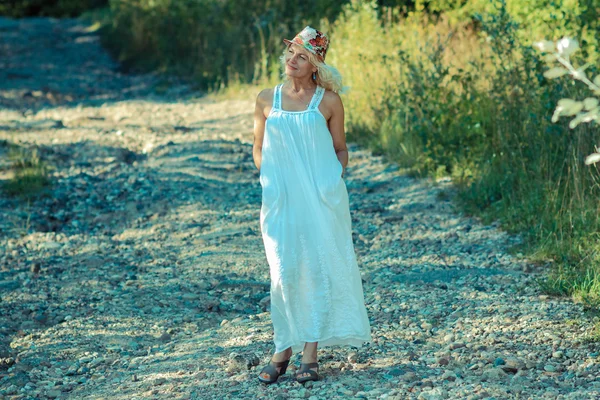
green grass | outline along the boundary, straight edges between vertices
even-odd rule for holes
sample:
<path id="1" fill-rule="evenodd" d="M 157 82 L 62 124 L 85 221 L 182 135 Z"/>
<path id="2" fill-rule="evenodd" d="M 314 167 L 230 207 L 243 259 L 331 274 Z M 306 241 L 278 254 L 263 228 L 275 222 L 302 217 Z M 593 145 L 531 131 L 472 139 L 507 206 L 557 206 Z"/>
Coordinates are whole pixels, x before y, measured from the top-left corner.
<path id="1" fill-rule="evenodd" d="M 11 165 L 7 175 L 9 178 L 1 183 L 2 190 L 9 196 L 28 197 L 36 196 L 45 192 L 50 186 L 50 180 L 48 174 L 48 165 L 40 159 L 37 149 L 29 150 L 13 144 L 7 144 L 8 148 L 8 159 Z"/>

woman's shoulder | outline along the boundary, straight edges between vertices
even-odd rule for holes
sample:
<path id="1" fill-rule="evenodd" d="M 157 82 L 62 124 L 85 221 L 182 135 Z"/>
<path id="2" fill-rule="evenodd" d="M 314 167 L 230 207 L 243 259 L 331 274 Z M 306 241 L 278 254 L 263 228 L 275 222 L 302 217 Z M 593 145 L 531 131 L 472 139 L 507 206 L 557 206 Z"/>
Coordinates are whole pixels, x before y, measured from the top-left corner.
<path id="1" fill-rule="evenodd" d="M 259 103 L 267 104 L 271 102 L 274 92 L 274 88 L 265 88 L 260 91 L 257 96 L 256 102 Z"/>
<path id="2" fill-rule="evenodd" d="M 324 102 L 331 105 L 341 104 L 342 100 L 339 94 L 329 89 L 324 88 L 324 92 L 322 100 Z"/>

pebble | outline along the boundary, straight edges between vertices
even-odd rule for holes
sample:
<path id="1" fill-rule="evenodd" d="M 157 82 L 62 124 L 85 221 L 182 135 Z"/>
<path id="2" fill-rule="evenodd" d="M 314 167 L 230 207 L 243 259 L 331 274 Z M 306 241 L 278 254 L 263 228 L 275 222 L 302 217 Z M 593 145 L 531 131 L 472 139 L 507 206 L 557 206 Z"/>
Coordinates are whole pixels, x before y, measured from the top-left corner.
<path id="1" fill-rule="evenodd" d="M 507 374 L 501 368 L 493 367 L 495 368 L 490 368 L 483 371 L 482 377 L 486 378 L 488 380 L 493 380 L 491 381 L 503 379 Z"/>
<path id="2" fill-rule="evenodd" d="M 559 359 L 564 357 L 564 353 L 561 351 L 556 351 L 552 353 L 552 357 L 555 358 Z"/>
<path id="3" fill-rule="evenodd" d="M 544 370 L 548 372 L 554 372 L 556 371 L 556 367 L 555 366 L 550 364 L 547 364 L 544 366 Z"/>

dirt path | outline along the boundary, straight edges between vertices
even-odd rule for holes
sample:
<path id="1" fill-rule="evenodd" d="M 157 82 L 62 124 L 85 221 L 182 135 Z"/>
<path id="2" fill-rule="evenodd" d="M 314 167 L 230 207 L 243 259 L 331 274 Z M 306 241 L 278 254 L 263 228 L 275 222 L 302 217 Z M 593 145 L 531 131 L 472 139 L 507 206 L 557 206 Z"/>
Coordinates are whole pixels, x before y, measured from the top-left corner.
<path id="1" fill-rule="evenodd" d="M 215 102 L 178 84 L 165 92 L 156 76 L 124 76 L 100 47 L 97 36 L 78 21 L 38 19 L 16 22 L 0 18 L 0 138 L 16 141 L 25 148 L 36 147 L 54 167 L 52 196 L 27 204 L 0 196 L 0 398 L 139 399 L 343 398 L 394 399 L 588 399 L 600 397 L 598 344 L 590 340 L 593 324 L 580 305 L 540 295 L 534 281 L 541 271 L 524 260 L 509 256 L 506 250 L 515 240 L 497 229 L 460 216 L 439 192 L 451 188 L 447 181 L 437 186 L 405 177 L 397 168 L 350 143 L 350 161 L 346 179 L 350 199 L 355 243 L 375 343 L 359 348 L 326 348 L 319 351 L 323 380 L 303 387 L 288 373 L 275 385 L 264 387 L 255 378 L 273 350 L 268 298 L 269 275 L 259 227 L 260 186 L 252 158 L 252 103 L 247 101 Z"/>

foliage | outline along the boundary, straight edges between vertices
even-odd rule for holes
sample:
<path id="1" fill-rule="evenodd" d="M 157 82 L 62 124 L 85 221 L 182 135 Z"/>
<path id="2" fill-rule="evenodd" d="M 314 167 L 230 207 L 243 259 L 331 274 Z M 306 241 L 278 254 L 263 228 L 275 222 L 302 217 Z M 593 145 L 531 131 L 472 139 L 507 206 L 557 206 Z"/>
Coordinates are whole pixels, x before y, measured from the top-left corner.
<path id="1" fill-rule="evenodd" d="M 236 81 L 255 82 L 279 74 L 278 55 L 283 48 L 282 37 L 291 38 L 306 25 L 318 26 L 321 18 L 334 18 L 344 1 L 336 0 L 296 2 L 281 0 L 266 2 L 255 0 L 223 1 L 213 0 L 110 0 L 111 21 L 106 30 L 105 42 L 121 62 L 131 68 L 166 70 L 194 78 L 202 88 L 219 88 Z"/>
<path id="2" fill-rule="evenodd" d="M 544 73 L 545 78 L 554 79 L 569 74 L 575 79 L 581 81 L 589 87 L 597 97 L 600 95 L 600 75 L 596 75 L 591 82 L 588 78 L 585 71 L 591 64 L 587 63 L 579 68 L 574 67 L 570 61 L 571 55 L 579 49 L 579 45 L 577 41 L 568 37 L 565 37 L 556 43 L 545 40 L 535 44 L 542 52 L 549 53 L 546 58 L 550 62 L 558 62 L 561 66 L 554 67 Z M 560 116 L 576 116 L 569 124 L 571 130 L 583 122 L 594 122 L 598 125 L 600 118 L 600 113 L 599 98 L 590 96 L 581 101 L 566 98 L 559 100 L 551 121 L 556 122 Z M 594 153 L 586 158 L 585 162 L 587 165 L 600 161 L 600 153 Z"/>
<path id="3" fill-rule="evenodd" d="M 600 53 L 600 0 L 578 1 L 574 0 L 438 0 L 420 1 L 426 3 L 429 10 L 435 12 L 445 12 L 453 21 L 458 22 L 477 14 L 483 15 L 495 13 L 499 6 L 505 7 L 512 20 L 521 27 L 514 33 L 522 43 L 529 45 L 543 37 L 555 40 L 564 35 L 580 37 L 587 48 L 583 56 L 590 61 L 597 61 Z"/>
<path id="4" fill-rule="evenodd" d="M 19 17 L 38 16 L 67 17 L 74 17 L 79 15 L 85 11 L 96 8 L 106 6 L 109 0 L 7 0 L 0 3 L 0 15 L 19 18 Z"/>

